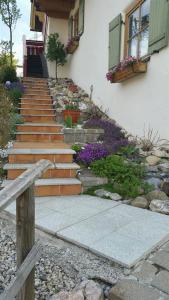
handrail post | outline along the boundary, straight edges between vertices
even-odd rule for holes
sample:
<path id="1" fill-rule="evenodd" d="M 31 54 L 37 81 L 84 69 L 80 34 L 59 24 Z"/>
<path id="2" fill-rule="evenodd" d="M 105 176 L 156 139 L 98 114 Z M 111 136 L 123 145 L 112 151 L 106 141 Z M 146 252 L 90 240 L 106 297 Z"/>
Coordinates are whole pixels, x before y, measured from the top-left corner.
<path id="1" fill-rule="evenodd" d="M 31 250 L 35 243 L 35 206 L 34 189 L 34 185 L 33 183 L 16 201 L 16 243 L 17 247 L 16 251 L 17 255 L 17 268 L 19 268 L 25 259 L 28 254 Z M 33 269 L 27 279 L 17 298 L 19 300 L 34 300 L 35 298 L 35 289 L 34 285 L 35 269 Z"/>

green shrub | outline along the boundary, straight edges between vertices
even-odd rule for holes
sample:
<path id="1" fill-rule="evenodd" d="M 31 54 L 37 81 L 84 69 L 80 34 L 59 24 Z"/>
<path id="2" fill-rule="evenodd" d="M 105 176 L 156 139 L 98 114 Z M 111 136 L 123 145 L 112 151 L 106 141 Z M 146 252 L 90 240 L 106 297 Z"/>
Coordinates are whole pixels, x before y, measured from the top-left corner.
<path id="1" fill-rule="evenodd" d="M 71 149 L 75 151 L 76 152 L 78 152 L 82 150 L 82 146 L 78 145 L 79 144 L 76 144 L 72 145 Z"/>
<path id="2" fill-rule="evenodd" d="M 1 123 L 0 130 L 0 148 L 4 148 L 10 139 L 11 135 L 11 132 L 14 125 L 15 120 L 14 119 L 14 114 L 15 114 L 13 105 L 10 99 L 5 91 L 1 86 L 0 88 L 0 125 Z"/>
<path id="3" fill-rule="evenodd" d="M 9 81 L 13 82 L 18 80 L 17 79 L 16 71 L 15 67 L 7 66 L 3 66 L 0 71 L 0 82 L 2 83 L 6 83 L 4 82 Z"/>
<path id="4" fill-rule="evenodd" d="M 20 103 L 20 99 L 22 96 L 22 91 L 20 89 L 16 88 L 12 89 L 9 91 L 9 96 L 12 101 L 14 105 L 14 106 L 18 107 Z"/>
<path id="5" fill-rule="evenodd" d="M 144 182 L 145 171 L 145 167 L 135 163 L 131 162 L 127 162 L 122 156 L 116 155 L 112 155 L 95 162 L 91 165 L 91 169 L 95 175 L 103 177 L 107 177 L 109 180 L 109 188 L 112 187 L 112 192 L 116 192 L 123 196 L 124 197 L 130 197 L 134 198 L 140 194 L 140 190 L 144 190 L 145 194 L 146 193 L 150 190 L 151 190 L 151 186 Z"/>
<path id="6" fill-rule="evenodd" d="M 72 128 L 73 126 L 72 117 L 71 116 L 67 116 L 65 120 L 66 129 L 67 128 Z"/>

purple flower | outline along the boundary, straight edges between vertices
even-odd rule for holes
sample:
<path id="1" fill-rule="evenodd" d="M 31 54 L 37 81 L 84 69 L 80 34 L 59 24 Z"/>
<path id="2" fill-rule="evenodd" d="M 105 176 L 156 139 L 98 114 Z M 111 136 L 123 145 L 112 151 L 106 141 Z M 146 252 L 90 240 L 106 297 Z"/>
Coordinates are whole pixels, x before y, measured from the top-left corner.
<path id="1" fill-rule="evenodd" d="M 108 154 L 108 152 L 104 145 L 99 143 L 95 143 L 97 144 L 90 144 L 86 145 L 85 149 L 79 152 L 77 157 L 77 161 L 81 162 L 85 165 L 90 165 L 93 161 L 98 160 L 107 156 Z"/>

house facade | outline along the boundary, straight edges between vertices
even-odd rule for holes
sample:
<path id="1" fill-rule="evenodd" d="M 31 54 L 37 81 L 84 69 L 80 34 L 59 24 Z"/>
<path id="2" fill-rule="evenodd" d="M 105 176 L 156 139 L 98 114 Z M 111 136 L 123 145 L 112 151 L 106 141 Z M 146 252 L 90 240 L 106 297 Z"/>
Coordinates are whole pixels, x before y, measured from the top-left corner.
<path id="1" fill-rule="evenodd" d="M 162 139 L 169 139 L 169 51 L 168 43 L 169 33 L 169 0 L 105 0 L 63 0 L 34 0 L 32 4 L 31 24 L 34 24 L 34 30 L 36 30 L 36 11 L 40 11 L 44 13 L 44 19 L 42 28 L 45 45 L 47 40 L 48 35 L 55 32 L 59 33 L 61 41 L 66 45 L 69 39 L 69 45 L 76 45 L 68 56 L 66 65 L 59 70 L 59 76 L 72 78 L 76 84 L 83 88 L 86 92 L 91 93 L 93 101 L 107 111 L 109 116 L 117 121 L 120 125 L 133 134 L 142 136 L 144 131 L 148 132 L 148 128 L 153 129 L 154 133 L 158 131 Z M 140 64 L 144 66 L 144 69 L 135 70 L 127 67 L 129 57 L 134 57 Z M 123 74 L 111 82 L 106 79 L 106 73 L 110 70 L 114 76 L 119 68 L 123 68 Z M 55 77 L 55 67 L 54 63 L 48 62 L 48 71 L 49 77 Z M 121 67 L 118 63 L 123 60 Z"/>

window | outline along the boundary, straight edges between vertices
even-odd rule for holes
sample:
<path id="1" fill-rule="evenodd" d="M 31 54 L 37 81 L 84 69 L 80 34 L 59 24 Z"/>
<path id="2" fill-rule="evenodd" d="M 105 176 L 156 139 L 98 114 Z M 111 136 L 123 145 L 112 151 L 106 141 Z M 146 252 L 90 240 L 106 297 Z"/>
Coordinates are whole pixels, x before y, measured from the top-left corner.
<path id="1" fill-rule="evenodd" d="M 127 13 L 126 20 L 126 51 L 125 55 L 128 56 L 141 57 L 145 56 L 148 52 L 149 36 L 149 30 L 150 8 L 150 0 L 142 0 L 131 10 Z"/>

